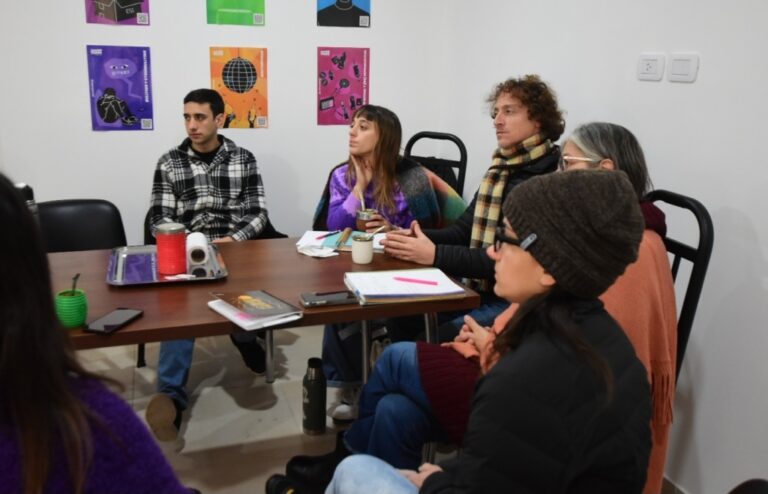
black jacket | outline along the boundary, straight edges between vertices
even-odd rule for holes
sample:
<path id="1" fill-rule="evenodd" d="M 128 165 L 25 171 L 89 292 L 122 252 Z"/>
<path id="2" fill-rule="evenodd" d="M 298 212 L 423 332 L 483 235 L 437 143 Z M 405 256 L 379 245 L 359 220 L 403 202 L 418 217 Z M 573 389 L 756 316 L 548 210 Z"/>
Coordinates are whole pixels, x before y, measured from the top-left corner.
<path id="1" fill-rule="evenodd" d="M 582 357 L 576 356 L 569 346 L 539 331 L 531 333 L 518 348 L 503 355 L 497 364 L 477 383 L 468 427 L 460 457 L 441 465 L 445 471 L 428 476 L 420 493 L 490 493 L 503 492 L 526 493 L 630 494 L 642 492 L 651 445 L 650 418 L 650 391 L 645 369 L 624 333 L 598 300 L 570 299 L 574 317 L 584 336 L 596 351 L 608 360 L 614 376 L 614 398 L 608 409 L 604 409 L 601 396 L 597 394 L 598 378 Z"/>
<path id="2" fill-rule="evenodd" d="M 458 220 L 449 227 L 441 229 L 432 229 L 424 230 L 425 235 L 436 245 L 436 250 L 434 266 L 439 268 L 451 276 L 481 279 L 488 279 L 493 285 L 494 279 L 494 263 L 487 255 L 484 248 L 469 248 L 470 244 L 474 212 L 477 196 L 477 191 L 472 201 Z M 546 174 L 556 170 L 560 154 L 559 150 L 556 146 L 552 152 L 524 166 L 517 168 L 509 179 L 503 193 L 502 202 L 514 186 L 533 176 Z"/>

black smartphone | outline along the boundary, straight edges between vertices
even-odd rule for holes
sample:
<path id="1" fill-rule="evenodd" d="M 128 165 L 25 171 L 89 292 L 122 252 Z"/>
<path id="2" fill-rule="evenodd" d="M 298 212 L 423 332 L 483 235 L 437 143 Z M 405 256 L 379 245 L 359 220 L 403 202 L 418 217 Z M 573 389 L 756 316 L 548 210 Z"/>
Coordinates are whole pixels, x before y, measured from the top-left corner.
<path id="1" fill-rule="evenodd" d="M 86 330 L 89 331 L 98 333 L 107 334 L 114 332 L 142 315 L 144 311 L 137 309 L 123 308 L 119 308 L 112 311 L 104 316 L 97 319 L 87 325 Z"/>
<path id="2" fill-rule="evenodd" d="M 302 293 L 300 297 L 302 305 L 305 307 L 311 307 L 337 305 L 357 303 L 359 301 L 352 291 L 338 291 L 336 292 L 310 292 Z"/>

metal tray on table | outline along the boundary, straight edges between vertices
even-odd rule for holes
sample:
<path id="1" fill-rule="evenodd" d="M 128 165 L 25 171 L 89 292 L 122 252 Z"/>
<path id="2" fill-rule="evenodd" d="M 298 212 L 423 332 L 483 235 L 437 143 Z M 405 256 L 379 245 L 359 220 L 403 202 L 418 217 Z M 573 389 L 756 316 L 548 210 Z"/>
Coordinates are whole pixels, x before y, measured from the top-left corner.
<path id="1" fill-rule="evenodd" d="M 108 264 L 106 280 L 108 284 L 118 286 L 181 282 L 190 282 L 214 280 L 225 278 L 229 273 L 219 251 L 215 244 L 208 244 L 209 255 L 206 263 L 187 267 L 189 273 L 171 276 L 159 274 L 157 270 L 156 245 L 129 246 L 114 248 L 111 253 Z"/>

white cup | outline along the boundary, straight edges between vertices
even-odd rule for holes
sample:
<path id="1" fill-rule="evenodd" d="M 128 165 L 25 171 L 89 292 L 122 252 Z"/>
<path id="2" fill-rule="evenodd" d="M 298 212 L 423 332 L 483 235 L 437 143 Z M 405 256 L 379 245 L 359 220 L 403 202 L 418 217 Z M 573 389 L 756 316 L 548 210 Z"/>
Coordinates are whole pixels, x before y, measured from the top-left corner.
<path id="1" fill-rule="evenodd" d="M 354 263 L 361 264 L 368 264 L 372 262 L 373 256 L 373 238 L 363 235 L 356 235 L 352 237 L 352 259 Z"/>

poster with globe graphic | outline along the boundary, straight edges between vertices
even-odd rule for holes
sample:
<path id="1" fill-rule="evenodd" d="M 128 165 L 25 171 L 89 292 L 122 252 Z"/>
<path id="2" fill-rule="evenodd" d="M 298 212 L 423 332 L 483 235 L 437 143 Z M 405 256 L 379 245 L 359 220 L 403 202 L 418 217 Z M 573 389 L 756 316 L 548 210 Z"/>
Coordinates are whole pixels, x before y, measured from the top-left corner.
<path id="1" fill-rule="evenodd" d="M 208 24 L 244 25 L 248 26 L 261 26 L 265 25 L 265 0 L 207 0 L 207 20 Z"/>
<path id="2" fill-rule="evenodd" d="M 317 52 L 318 64 L 317 97 L 317 125 L 346 125 L 351 123 L 352 116 L 358 107 L 368 103 L 369 95 L 369 84 L 370 48 L 334 47 L 319 47 Z"/>
<path id="3" fill-rule="evenodd" d="M 225 103 L 225 128 L 268 128 L 267 59 L 267 48 L 237 47 L 210 47 L 212 89 L 220 93 Z"/>
<path id="4" fill-rule="evenodd" d="M 86 14 L 86 23 L 92 23 L 122 25 L 150 25 L 149 10 L 149 6 L 150 0 L 85 0 Z"/>
<path id="5" fill-rule="evenodd" d="M 103 45 L 88 45 L 87 49 L 92 127 L 94 131 L 153 130 L 153 103 L 151 83 L 150 47 L 107 46 Z"/>

